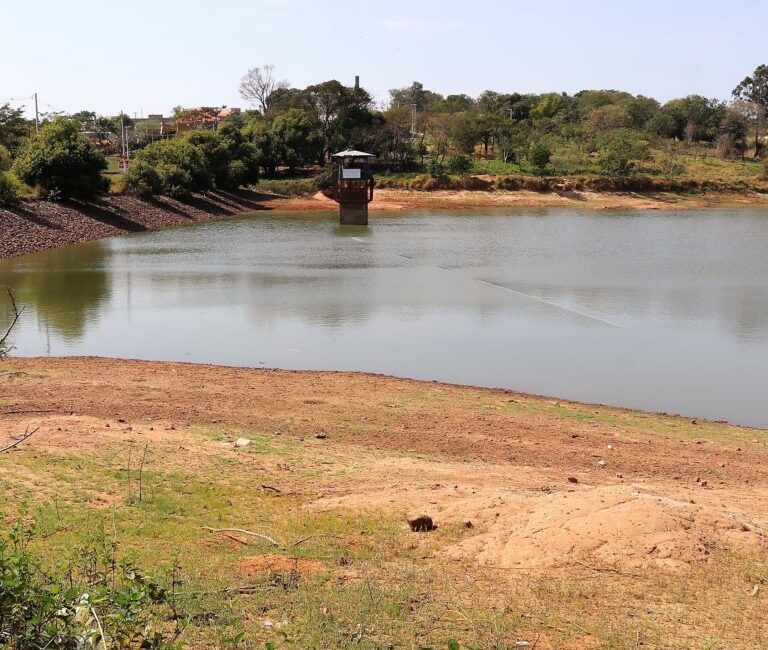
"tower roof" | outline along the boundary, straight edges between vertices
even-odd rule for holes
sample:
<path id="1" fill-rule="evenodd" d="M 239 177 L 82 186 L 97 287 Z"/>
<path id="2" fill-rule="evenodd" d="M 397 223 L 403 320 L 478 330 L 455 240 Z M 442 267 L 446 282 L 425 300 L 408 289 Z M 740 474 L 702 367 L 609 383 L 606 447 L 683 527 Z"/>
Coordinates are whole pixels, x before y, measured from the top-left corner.
<path id="1" fill-rule="evenodd" d="M 375 155 L 368 153 L 355 150 L 348 149 L 332 155 L 333 158 L 344 158 L 375 157 Z"/>

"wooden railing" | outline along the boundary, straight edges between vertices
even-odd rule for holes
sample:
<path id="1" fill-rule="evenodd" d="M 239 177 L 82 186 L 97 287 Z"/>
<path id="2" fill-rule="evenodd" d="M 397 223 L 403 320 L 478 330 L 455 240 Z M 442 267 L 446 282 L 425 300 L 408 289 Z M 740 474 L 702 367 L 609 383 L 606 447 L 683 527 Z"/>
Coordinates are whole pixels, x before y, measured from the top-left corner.
<path id="1" fill-rule="evenodd" d="M 338 202 L 369 202 L 373 200 L 374 184 L 374 178 L 360 179 L 342 179 L 335 176 L 332 191 L 332 198 Z"/>

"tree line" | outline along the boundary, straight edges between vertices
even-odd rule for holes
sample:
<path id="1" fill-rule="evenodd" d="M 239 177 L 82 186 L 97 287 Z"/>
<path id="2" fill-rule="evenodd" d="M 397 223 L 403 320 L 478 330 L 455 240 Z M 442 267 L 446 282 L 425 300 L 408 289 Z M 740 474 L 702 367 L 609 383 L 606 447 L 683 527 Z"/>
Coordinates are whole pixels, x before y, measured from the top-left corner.
<path id="1" fill-rule="evenodd" d="M 762 130 L 768 105 L 768 66 L 761 65 L 734 88 L 730 102 L 693 95 L 661 103 L 652 98 L 616 90 L 586 90 L 576 93 L 504 93 L 488 90 L 473 98 L 465 94 L 443 95 L 416 82 L 390 91 L 387 107 L 376 107 L 372 96 L 363 88 L 331 80 L 298 89 L 276 79 L 273 65 L 251 68 L 243 78 L 239 90 L 252 109 L 217 121 L 213 130 L 194 129 L 157 142 L 140 143 L 123 185 L 136 192 L 180 197 L 214 188 L 234 189 L 281 172 L 326 166 L 333 152 L 350 147 L 375 153 L 379 165 L 393 171 L 426 171 L 434 175 L 469 172 L 480 159 L 516 169 L 522 174 L 597 174 L 625 178 L 640 173 L 654 151 L 673 151 L 678 143 L 696 143 L 724 159 L 761 158 L 763 150 Z M 89 110 L 45 121 L 37 134 L 32 132 L 22 110 L 0 105 L 0 201 L 8 205 L 18 196 L 19 182 L 36 189 L 37 194 L 55 199 L 92 196 L 106 190 L 106 160 L 83 132 L 118 133 L 126 117 L 103 117 Z M 653 173 L 675 174 L 677 169 L 672 157 Z M 190 113 L 178 107 L 178 115 Z"/>

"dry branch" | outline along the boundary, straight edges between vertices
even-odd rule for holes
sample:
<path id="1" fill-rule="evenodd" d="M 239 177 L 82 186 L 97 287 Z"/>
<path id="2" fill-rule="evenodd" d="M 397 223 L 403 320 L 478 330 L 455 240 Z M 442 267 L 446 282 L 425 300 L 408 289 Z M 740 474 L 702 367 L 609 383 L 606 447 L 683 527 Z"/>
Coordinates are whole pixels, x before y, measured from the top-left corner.
<path id="1" fill-rule="evenodd" d="M 638 577 L 631 573 L 621 571 L 621 570 L 611 567 L 600 567 L 592 566 L 582 561 L 576 560 L 575 563 L 596 572 L 604 573 L 608 572 L 617 574 L 622 576 L 631 577 Z"/>
<path id="2" fill-rule="evenodd" d="M 38 427 L 31 431 L 27 430 L 25 434 L 19 437 L 13 442 L 0 449 L 0 453 L 6 452 L 20 444 L 28 439 L 38 431 L 39 431 L 39 427 Z"/>
<path id="3" fill-rule="evenodd" d="M 19 308 L 14 297 L 13 293 L 9 287 L 6 291 L 12 306 L 14 316 L 4 335 L 0 339 L 0 359 L 7 357 L 8 349 L 7 340 L 25 309 L 25 305 Z"/>
<path id="4" fill-rule="evenodd" d="M 266 535 L 238 528 L 224 528 L 218 529 L 205 526 L 201 528 L 214 533 L 238 533 L 263 539 L 266 541 L 279 548 L 284 548 L 283 545 L 274 539 Z"/>

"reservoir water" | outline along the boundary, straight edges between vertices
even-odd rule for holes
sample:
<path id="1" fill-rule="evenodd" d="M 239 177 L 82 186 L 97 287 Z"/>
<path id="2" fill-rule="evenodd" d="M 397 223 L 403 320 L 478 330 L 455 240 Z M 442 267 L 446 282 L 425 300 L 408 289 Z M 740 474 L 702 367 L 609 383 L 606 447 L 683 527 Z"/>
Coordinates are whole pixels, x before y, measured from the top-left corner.
<path id="1" fill-rule="evenodd" d="M 10 286 L 27 309 L 14 336 L 15 355 L 92 355 L 298 369 L 360 370 L 417 378 L 486 386 L 768 427 L 768 210 L 711 210 L 684 212 L 541 210 L 407 213 L 373 218 L 370 228 L 338 227 L 336 214 L 270 213 L 94 242 L 0 262 L 0 286 Z M 8 304 L 0 300 L 0 326 L 9 318 Z"/>

